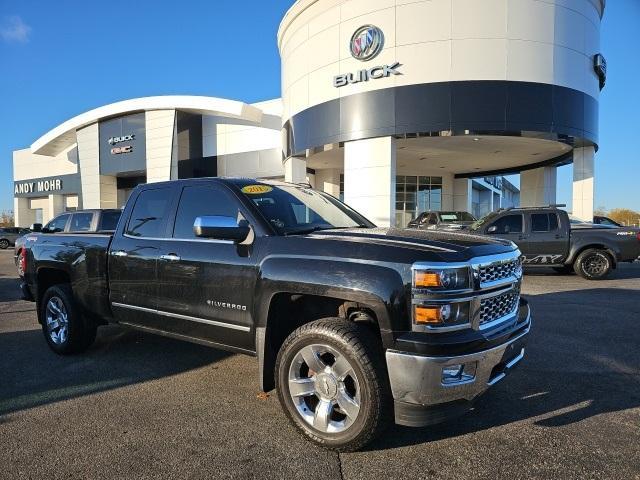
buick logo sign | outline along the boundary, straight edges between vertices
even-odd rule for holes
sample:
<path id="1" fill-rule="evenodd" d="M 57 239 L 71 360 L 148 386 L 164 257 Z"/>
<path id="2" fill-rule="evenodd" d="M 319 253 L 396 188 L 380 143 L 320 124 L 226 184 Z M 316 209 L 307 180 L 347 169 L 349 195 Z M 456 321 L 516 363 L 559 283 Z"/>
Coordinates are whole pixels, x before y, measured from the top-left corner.
<path id="1" fill-rule="evenodd" d="M 381 51 L 384 45 L 384 35 L 381 29 L 372 25 L 366 25 L 359 28 L 354 34 L 351 39 L 350 50 L 353 57 L 361 61 L 367 61 L 376 57 Z"/>

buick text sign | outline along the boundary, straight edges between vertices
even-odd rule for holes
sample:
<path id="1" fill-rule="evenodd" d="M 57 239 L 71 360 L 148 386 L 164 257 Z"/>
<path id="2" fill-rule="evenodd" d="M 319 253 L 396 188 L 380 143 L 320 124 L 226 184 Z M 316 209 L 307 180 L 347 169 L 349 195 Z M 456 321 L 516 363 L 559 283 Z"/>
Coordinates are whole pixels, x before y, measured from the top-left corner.
<path id="1" fill-rule="evenodd" d="M 339 88 L 347 85 L 352 84 L 389 77 L 393 75 L 401 75 L 398 69 L 401 65 L 398 61 L 392 65 L 377 66 L 369 69 L 364 69 L 354 73 L 342 74 L 334 77 L 333 83 L 334 87 Z"/>

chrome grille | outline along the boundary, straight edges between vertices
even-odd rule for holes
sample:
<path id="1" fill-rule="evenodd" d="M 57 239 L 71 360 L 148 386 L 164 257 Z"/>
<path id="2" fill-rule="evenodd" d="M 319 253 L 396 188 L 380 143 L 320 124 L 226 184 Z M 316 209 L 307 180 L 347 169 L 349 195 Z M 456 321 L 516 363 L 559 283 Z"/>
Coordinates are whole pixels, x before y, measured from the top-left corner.
<path id="1" fill-rule="evenodd" d="M 520 258 L 516 258 L 511 260 L 503 262 L 497 262 L 487 265 L 483 265 L 479 267 L 479 276 L 481 285 L 513 277 L 520 278 L 522 271 L 522 267 Z"/>
<path id="2" fill-rule="evenodd" d="M 480 307 L 480 326 L 500 319 L 514 313 L 519 304 L 520 294 L 518 291 L 511 291 L 507 293 L 493 297 L 481 300 Z"/>

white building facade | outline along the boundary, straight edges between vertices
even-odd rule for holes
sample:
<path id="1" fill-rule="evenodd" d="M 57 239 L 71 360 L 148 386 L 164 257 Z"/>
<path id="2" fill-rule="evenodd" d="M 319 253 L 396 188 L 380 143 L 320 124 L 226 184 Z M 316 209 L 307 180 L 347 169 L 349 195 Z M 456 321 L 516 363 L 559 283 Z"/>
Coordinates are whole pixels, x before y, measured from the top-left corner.
<path id="1" fill-rule="evenodd" d="M 84 208 L 120 208 L 136 184 L 174 179 L 220 175 L 274 178 L 305 182 L 342 199 L 379 225 L 403 226 L 419 212 L 429 210 L 462 210 L 480 216 L 502 207 L 556 203 L 556 167 L 574 162 L 573 212 L 584 220 L 593 216 L 594 157 L 597 146 L 599 93 L 606 79 L 606 65 L 599 49 L 600 25 L 605 0 L 296 0 L 282 20 L 277 39 L 282 61 L 282 99 L 254 104 L 209 97 L 183 96 L 148 97 L 115 103 L 76 116 L 42 136 L 26 149 L 14 151 L 14 203 L 17 226 L 44 223 L 63 211 Z M 521 172 L 521 191 L 501 176 Z"/>
<path id="2" fill-rule="evenodd" d="M 434 176 L 442 186 L 438 204 L 441 208 L 472 211 L 475 205 L 495 205 L 493 197 L 484 188 L 474 188 L 471 178 L 522 172 L 520 201 L 524 206 L 556 203 L 556 166 L 574 162 L 573 212 L 586 220 L 593 216 L 593 190 L 594 156 L 597 145 L 599 92 L 605 80 L 606 64 L 600 52 L 600 25 L 605 5 L 601 0 L 298 0 L 284 17 L 277 37 L 282 60 L 284 155 L 288 162 L 299 165 L 289 170 L 301 172 L 310 167 L 335 191 L 340 172 L 344 172 L 344 200 L 380 225 L 396 225 L 420 209 L 419 192 L 433 193 Z"/>

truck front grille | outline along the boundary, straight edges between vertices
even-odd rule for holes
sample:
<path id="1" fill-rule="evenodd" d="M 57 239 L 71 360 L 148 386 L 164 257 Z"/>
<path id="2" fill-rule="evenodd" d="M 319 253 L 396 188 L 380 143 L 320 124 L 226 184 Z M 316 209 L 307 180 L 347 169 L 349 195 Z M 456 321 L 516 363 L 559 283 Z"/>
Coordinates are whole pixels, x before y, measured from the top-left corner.
<path id="1" fill-rule="evenodd" d="M 479 267 L 479 276 L 481 285 L 506 279 L 512 277 L 520 278 L 522 267 L 520 258 L 516 258 L 505 262 L 497 262 L 487 265 L 483 265 Z"/>
<path id="2" fill-rule="evenodd" d="M 487 324 L 513 314 L 517 308 L 519 304 L 520 295 L 519 291 L 511 291 L 507 293 L 493 297 L 481 300 L 480 307 L 480 326 Z"/>

